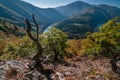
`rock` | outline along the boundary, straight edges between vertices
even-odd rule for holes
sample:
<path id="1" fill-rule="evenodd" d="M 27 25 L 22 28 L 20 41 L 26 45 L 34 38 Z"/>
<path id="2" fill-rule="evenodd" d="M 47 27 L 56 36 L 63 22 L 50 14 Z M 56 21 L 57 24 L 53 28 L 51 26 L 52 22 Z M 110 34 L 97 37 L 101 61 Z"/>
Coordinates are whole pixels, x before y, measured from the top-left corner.
<path id="1" fill-rule="evenodd" d="M 115 75 L 115 74 L 112 70 L 110 65 L 109 67 L 109 61 L 104 64 L 108 65 L 107 67 L 103 65 L 98 65 L 97 69 L 96 66 L 89 67 L 85 65 L 84 66 L 80 60 L 80 62 L 76 62 L 75 65 L 79 65 L 77 67 L 73 66 L 66 66 L 63 64 L 61 64 L 57 62 L 53 63 L 49 63 L 49 65 L 47 62 L 43 63 L 43 65 L 45 69 L 45 70 L 49 69 L 55 72 L 50 75 L 49 75 L 52 79 L 53 80 L 66 80 L 64 79 L 71 80 L 81 80 L 79 79 L 84 80 L 103 80 L 104 74 L 109 75 L 107 78 L 106 76 L 105 79 L 109 78 L 110 75 L 111 78 L 117 80 L 115 79 L 120 79 L 119 76 Z M 22 61 L 16 60 L 0 60 L 0 80 L 47 80 L 45 75 L 43 74 L 37 69 L 30 70 L 28 66 L 29 63 L 35 63 L 29 60 L 24 61 L 26 60 L 23 59 Z M 18 74 L 12 74 L 14 75 L 10 78 L 14 78 L 12 79 L 7 79 L 5 75 L 5 73 L 11 69 L 13 68 L 16 69 L 17 73 Z M 14 76 L 18 77 L 17 79 L 12 77 Z M 96 62 L 98 63 L 97 60 Z M 72 64 L 74 64 L 73 62 Z M 118 71 L 120 71 L 119 69 Z"/>
<path id="2" fill-rule="evenodd" d="M 91 75 L 92 76 L 88 76 L 84 79 L 87 80 L 97 80 L 96 77 Z"/>
<path id="3" fill-rule="evenodd" d="M 65 76 L 71 76 L 71 73 L 69 72 L 65 72 Z"/>
<path id="4" fill-rule="evenodd" d="M 56 72 L 56 75 L 58 75 L 59 80 L 65 80 L 65 79 L 64 75 L 58 72 Z"/>
<path id="5" fill-rule="evenodd" d="M 92 70 L 92 68 L 89 68 L 84 71 L 90 73 Z"/>
<path id="6" fill-rule="evenodd" d="M 116 65 L 119 67 L 120 67 L 120 61 L 117 61 Z"/>
<path id="7" fill-rule="evenodd" d="M 15 72 L 13 70 L 14 68 L 17 72 L 15 75 L 16 76 L 19 76 L 23 74 L 26 68 L 25 65 L 25 63 L 21 61 L 14 60 L 10 60 L 2 61 L 1 59 L 0 64 L 0 80 L 7 80 L 7 77 L 10 76 L 14 75 L 14 74 L 11 73 L 11 71 Z M 13 80 L 14 80 L 14 79 L 13 78 Z"/>
<path id="8" fill-rule="evenodd" d="M 102 76 L 100 75 L 96 75 L 96 79 L 98 80 L 102 80 Z"/>
<path id="9" fill-rule="evenodd" d="M 6 61 L 2 60 L 0 60 L 0 66 L 5 65 Z"/>

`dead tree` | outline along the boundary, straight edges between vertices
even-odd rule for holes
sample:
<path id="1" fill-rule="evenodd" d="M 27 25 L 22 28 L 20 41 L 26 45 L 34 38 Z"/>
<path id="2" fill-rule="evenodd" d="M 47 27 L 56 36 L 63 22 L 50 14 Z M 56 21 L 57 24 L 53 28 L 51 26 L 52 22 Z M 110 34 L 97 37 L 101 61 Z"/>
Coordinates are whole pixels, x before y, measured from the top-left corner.
<path id="1" fill-rule="evenodd" d="M 120 66 L 117 65 L 117 62 L 120 61 L 120 52 L 119 52 L 115 55 L 114 55 L 110 62 L 112 67 L 112 69 L 115 73 L 120 74 Z"/>
<path id="2" fill-rule="evenodd" d="M 35 20 L 34 15 L 32 15 L 33 21 L 35 23 L 37 31 L 36 32 L 36 38 L 34 37 L 33 36 L 31 32 L 32 28 L 30 23 L 28 19 L 25 20 L 25 22 L 27 26 L 27 30 L 26 30 L 28 35 L 30 38 L 31 39 L 34 41 L 37 47 L 37 51 L 38 50 L 35 56 L 33 56 L 33 60 L 37 61 L 36 62 L 36 63 L 40 63 L 41 62 L 40 59 L 41 55 L 43 51 L 43 49 L 40 43 L 38 37 L 39 39 L 39 31 L 37 22 Z"/>
<path id="3" fill-rule="evenodd" d="M 36 37 L 33 36 L 31 32 L 32 30 L 32 28 L 29 20 L 27 19 L 26 18 L 25 22 L 27 26 L 27 30 L 26 31 L 28 35 L 30 38 L 31 39 L 34 41 L 37 47 L 37 51 L 38 50 L 36 54 L 35 53 L 35 57 L 34 55 L 32 59 L 33 59 L 33 62 L 28 65 L 31 70 L 37 68 L 35 69 L 39 71 L 44 75 L 45 75 L 48 80 L 51 80 L 50 75 L 50 74 L 54 73 L 54 70 L 48 69 L 44 69 L 43 65 L 42 64 L 42 60 L 43 62 L 44 58 L 42 58 L 43 49 L 40 42 L 39 41 L 39 28 L 37 22 L 36 22 L 33 14 L 32 17 L 34 23 L 37 30 L 36 31 Z"/>

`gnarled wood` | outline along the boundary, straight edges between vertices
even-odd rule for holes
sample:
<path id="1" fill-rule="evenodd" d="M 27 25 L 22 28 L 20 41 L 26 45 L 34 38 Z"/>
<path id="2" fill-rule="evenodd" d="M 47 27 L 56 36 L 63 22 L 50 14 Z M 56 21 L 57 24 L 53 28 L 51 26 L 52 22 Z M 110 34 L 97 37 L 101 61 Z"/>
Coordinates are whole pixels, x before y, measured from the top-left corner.
<path id="1" fill-rule="evenodd" d="M 25 20 L 25 22 L 27 25 L 27 30 L 26 30 L 29 37 L 34 41 L 37 46 L 38 52 L 37 53 L 33 58 L 33 60 L 37 61 L 35 62 L 40 62 L 40 59 L 43 49 L 40 43 L 38 37 L 39 39 L 39 31 L 37 22 L 35 20 L 34 15 L 32 15 L 33 21 L 34 22 L 36 26 L 37 32 L 36 31 L 37 38 L 33 37 L 31 33 L 32 28 L 30 23 L 28 19 Z"/>
<path id="2" fill-rule="evenodd" d="M 117 53 L 111 60 L 110 62 L 112 67 L 112 69 L 115 73 L 120 74 L 120 66 L 117 66 L 117 62 L 120 61 L 120 53 Z"/>
<path id="3" fill-rule="evenodd" d="M 27 26 L 27 30 L 26 30 L 28 35 L 35 43 L 37 47 L 38 52 L 34 55 L 36 56 L 33 56 L 33 62 L 28 65 L 30 69 L 34 69 L 35 68 L 39 71 L 44 75 L 45 75 L 48 80 L 53 80 L 50 78 L 50 74 L 54 73 L 54 70 L 48 69 L 44 69 L 43 64 L 42 66 L 42 61 L 44 61 L 44 58 L 41 57 L 43 52 L 43 49 L 39 41 L 39 28 L 37 22 L 35 20 L 34 15 L 32 15 L 33 21 L 35 25 L 37 30 L 36 31 L 36 37 L 37 35 L 36 39 L 35 36 L 34 38 L 31 32 L 32 28 L 30 23 L 28 19 L 25 20 L 25 22 Z"/>

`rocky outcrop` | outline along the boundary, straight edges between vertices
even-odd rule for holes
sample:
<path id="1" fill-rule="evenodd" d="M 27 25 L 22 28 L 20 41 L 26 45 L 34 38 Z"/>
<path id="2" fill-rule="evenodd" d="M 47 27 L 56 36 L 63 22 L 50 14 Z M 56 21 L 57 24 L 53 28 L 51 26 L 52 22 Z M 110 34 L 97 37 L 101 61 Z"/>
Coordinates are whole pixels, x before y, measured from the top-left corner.
<path id="1" fill-rule="evenodd" d="M 54 80 L 107 80 L 111 79 L 116 80 L 120 80 L 120 77 L 112 71 L 112 70 L 111 66 L 109 62 L 111 61 L 107 59 L 101 60 L 102 59 L 98 59 L 90 62 L 89 60 L 76 60 L 75 61 L 75 62 L 70 59 L 66 62 L 62 61 L 58 62 L 52 62 L 54 61 L 50 62 L 48 61 L 44 63 L 43 64 L 46 69 L 50 69 L 54 70 L 54 73 L 50 75 L 51 79 Z M 27 66 L 30 61 L 28 60 L 24 60 L 24 59 L 22 60 L 1 60 L 0 63 L 0 80 L 47 80 L 46 76 L 41 73 L 42 72 L 36 69 L 32 70 L 31 69 L 30 71 L 28 66 Z M 86 63 L 84 62 L 86 61 Z"/>

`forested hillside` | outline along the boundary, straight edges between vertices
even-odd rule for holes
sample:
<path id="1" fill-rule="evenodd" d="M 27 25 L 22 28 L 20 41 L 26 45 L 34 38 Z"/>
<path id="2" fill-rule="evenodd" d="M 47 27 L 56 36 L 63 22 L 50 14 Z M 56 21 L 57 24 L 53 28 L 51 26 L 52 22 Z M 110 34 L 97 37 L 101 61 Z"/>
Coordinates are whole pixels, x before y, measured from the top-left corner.
<path id="1" fill-rule="evenodd" d="M 120 8 L 115 7 L 107 5 L 92 5 L 79 1 L 72 3 L 68 5 L 56 8 L 56 10 L 57 10 L 63 14 L 70 17 L 70 18 L 64 20 L 58 23 L 58 25 L 54 26 L 60 29 L 68 34 L 69 38 L 83 38 L 85 37 L 85 33 L 88 32 L 93 32 L 97 29 L 95 28 L 99 26 L 97 25 L 103 24 L 109 20 L 113 18 L 119 16 L 120 18 Z"/>
<path id="2" fill-rule="evenodd" d="M 24 22 L 25 18 L 29 19 L 32 23 L 33 25 L 33 22 L 31 16 L 33 14 L 35 14 L 37 19 L 38 25 L 39 23 L 39 27 L 41 30 L 41 32 L 49 25 L 53 23 L 64 19 L 65 18 L 67 17 L 63 15 L 57 11 L 53 8 L 46 8 L 48 9 L 39 8 L 35 6 L 33 6 L 33 5 L 20 0 L 13 0 L 15 1 L 11 0 L 0 0 L 0 9 L 1 13 L 0 14 L 0 18 L 6 21 L 8 21 L 18 26 L 25 26 Z"/>
<path id="3" fill-rule="evenodd" d="M 74 2 L 70 4 L 63 6 L 57 7 L 56 10 L 69 17 L 77 15 L 81 13 L 81 14 L 85 13 L 88 9 L 92 7 L 93 6 L 89 4 L 81 1 L 78 1 Z"/>
<path id="4" fill-rule="evenodd" d="M 8 59 L 8 61 L 4 61 L 6 62 L 1 65 L 9 65 L 11 62 L 11 67 L 7 70 L 9 71 L 3 71 L 0 76 L 6 77 L 3 79 L 12 79 L 17 80 L 15 79 L 20 79 L 19 75 L 23 74 L 27 76 L 25 76 L 20 77 L 23 79 L 31 79 L 28 75 L 26 74 L 34 75 L 34 72 L 28 73 L 24 72 L 24 70 L 22 74 L 20 69 L 24 69 L 29 68 L 31 71 L 34 68 L 38 69 L 36 73 L 39 73 L 39 68 L 44 71 L 40 71 L 40 74 L 41 78 L 35 80 L 38 80 L 43 78 L 60 79 L 61 74 L 64 77 L 62 78 L 68 80 L 71 79 L 75 80 L 76 76 L 75 78 L 76 75 L 78 80 L 79 79 L 86 79 L 84 80 L 91 79 L 102 79 L 100 80 L 108 79 L 112 79 L 119 80 L 119 76 L 115 75 L 120 73 L 119 72 L 119 68 L 120 68 L 119 64 L 120 54 L 119 56 L 120 46 L 120 19 L 117 17 L 113 19 L 108 21 L 107 23 L 100 27 L 100 32 L 96 32 L 92 33 L 88 32 L 86 34 L 86 38 L 82 39 L 72 40 L 67 39 L 67 35 L 63 32 L 60 30 L 53 28 L 50 29 L 50 31 L 40 35 L 38 39 L 33 36 L 34 34 L 35 36 L 35 32 L 32 33 L 28 31 L 30 27 L 28 26 L 27 31 L 27 34 L 20 35 L 22 34 L 18 32 L 23 29 L 18 28 L 13 25 L 8 25 L 1 23 L 0 28 L 1 32 L 0 33 L 1 37 L 0 38 L 0 50 L 1 48 L 0 55 L 1 53 L 0 60 L 4 60 Z M 18 60 L 22 60 L 22 62 L 17 61 L 17 63 L 21 64 L 21 68 L 20 65 L 18 69 L 17 68 L 18 64 L 16 64 L 14 60 L 13 61 L 9 61 L 9 59 L 16 59 Z M 58 75 L 59 77 L 59 78 L 55 77 L 53 78 L 46 76 L 47 77 L 42 77 L 42 75 Z M 15 76 L 14 74 L 10 74 L 17 70 L 20 72 L 19 73 L 15 72 Z M 17 33 L 12 31 L 13 30 L 17 28 L 18 29 Z M 23 65 L 23 64 L 27 64 L 30 63 L 27 67 Z M 43 73 L 46 71 L 50 71 L 50 73 Z M 32 56 L 34 61 L 32 63 L 31 60 Z M 34 80 L 33 78 L 37 78 L 38 76 L 37 75 L 32 78 Z M 42 53 L 38 53 L 41 52 L 39 49 L 43 49 L 42 50 Z M 42 59 L 38 60 L 38 59 L 40 59 L 36 57 L 40 57 Z M 4 67 L 1 67 L 1 71 L 2 69 L 4 70 Z M 66 70 L 63 69 L 63 67 L 66 67 Z M 39 65 L 36 61 L 40 62 Z M 28 25 L 30 23 L 26 22 L 27 24 Z M 35 42 L 38 40 L 38 43 Z M 70 72 L 73 70 L 73 73 Z M 12 65 L 16 65 L 13 67 Z M 40 68 L 41 64 L 42 68 Z M 86 70 L 90 69 L 90 71 Z M 40 47 L 41 46 L 41 48 L 37 48 Z M 32 36 L 34 37 L 30 37 L 31 36 Z M 38 44 L 39 44 L 41 45 L 37 45 Z M 36 55 L 34 54 L 37 53 Z M 23 68 L 22 65 L 24 66 Z M 54 67 L 55 69 L 52 68 Z M 103 68 L 98 68 L 101 67 Z M 77 73 L 75 72 L 78 71 Z"/>
<path id="5" fill-rule="evenodd" d="M 116 7 L 105 5 L 93 5 L 80 1 L 74 2 L 65 6 L 55 8 L 48 8 L 44 9 L 36 7 L 30 4 L 20 0 L 0 0 L 0 80 L 120 80 L 120 13 L 120 9 Z M 53 25 L 55 26 L 50 26 L 48 31 L 43 32 L 47 25 Z"/>

